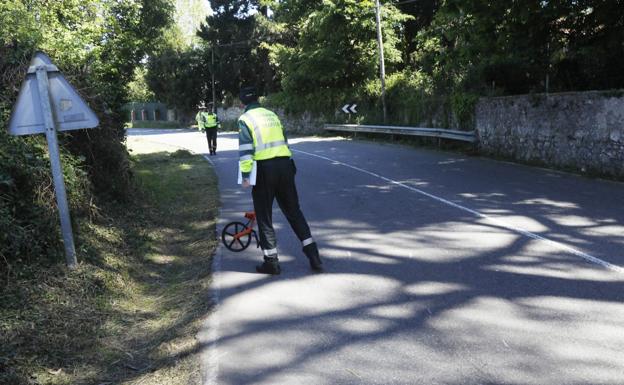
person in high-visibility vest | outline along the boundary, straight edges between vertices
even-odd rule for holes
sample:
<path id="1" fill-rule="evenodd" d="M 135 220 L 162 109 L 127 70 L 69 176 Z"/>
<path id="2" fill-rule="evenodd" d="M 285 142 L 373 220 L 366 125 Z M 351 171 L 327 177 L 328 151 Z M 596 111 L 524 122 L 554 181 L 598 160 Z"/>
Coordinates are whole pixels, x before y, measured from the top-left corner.
<path id="1" fill-rule="evenodd" d="M 313 271 L 322 273 L 323 269 L 317 245 L 311 234 L 309 226 L 300 208 L 295 182 L 296 167 L 280 121 L 275 113 L 260 106 L 256 89 L 252 87 L 242 87 L 239 97 L 246 110 L 238 119 L 239 137 L 239 163 L 242 187 L 246 188 L 254 183 L 251 179 L 254 166 L 256 179 L 251 191 L 260 237 L 260 244 L 263 254 L 264 262 L 256 267 L 257 272 L 275 275 L 280 274 L 281 270 L 278 260 L 276 237 L 272 222 L 272 213 L 273 201 L 276 200 L 294 232 L 302 243 L 303 252 L 307 257 Z"/>
<path id="2" fill-rule="evenodd" d="M 204 106 L 200 106 L 200 110 L 196 116 L 198 127 L 201 131 L 205 131 L 207 139 L 209 151 L 210 155 L 216 155 L 217 141 L 217 130 L 220 126 L 219 120 L 217 116 L 214 112 L 213 104 L 209 104 L 211 108 L 209 112 Z"/>

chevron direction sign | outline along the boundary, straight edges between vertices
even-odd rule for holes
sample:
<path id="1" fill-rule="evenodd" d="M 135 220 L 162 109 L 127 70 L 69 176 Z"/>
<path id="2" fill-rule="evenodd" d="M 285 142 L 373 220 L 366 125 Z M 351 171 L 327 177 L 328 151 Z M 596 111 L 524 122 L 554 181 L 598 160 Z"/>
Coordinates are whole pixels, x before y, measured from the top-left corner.
<path id="1" fill-rule="evenodd" d="M 342 110 L 343 112 L 348 114 L 353 113 L 357 113 L 356 109 L 357 105 L 358 104 L 345 104 L 342 108 Z"/>

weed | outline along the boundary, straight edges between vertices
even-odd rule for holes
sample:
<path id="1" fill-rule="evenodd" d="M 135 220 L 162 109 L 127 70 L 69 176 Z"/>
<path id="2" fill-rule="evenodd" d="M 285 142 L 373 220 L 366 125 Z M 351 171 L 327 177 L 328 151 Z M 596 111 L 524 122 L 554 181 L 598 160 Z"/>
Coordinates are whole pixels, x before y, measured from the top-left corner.
<path id="1" fill-rule="evenodd" d="M 0 302 L 0 383 L 21 384 L 94 384 L 104 383 L 127 384 L 187 384 L 198 379 L 197 353 L 199 349 L 195 336 L 211 305 L 206 293 L 210 284 L 211 256 L 216 246 L 215 225 L 218 200 L 216 177 L 204 160 L 185 151 L 179 151 L 173 154 L 158 149 L 138 148 L 133 160 L 137 184 L 133 200 L 123 204 L 109 204 L 100 208 L 100 215 L 91 220 L 85 217 L 78 219 L 77 243 L 79 268 L 69 272 L 62 263 L 41 261 L 13 266 L 11 285 L 3 286 Z M 142 146 L 129 138 L 134 149 Z"/>

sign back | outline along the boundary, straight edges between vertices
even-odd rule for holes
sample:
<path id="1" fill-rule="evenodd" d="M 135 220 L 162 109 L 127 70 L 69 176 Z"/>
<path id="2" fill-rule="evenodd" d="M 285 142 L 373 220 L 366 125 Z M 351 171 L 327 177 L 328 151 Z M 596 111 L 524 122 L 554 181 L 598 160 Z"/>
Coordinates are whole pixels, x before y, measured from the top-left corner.
<path id="1" fill-rule="evenodd" d="M 51 61 L 47 55 L 37 51 L 31 62 L 26 78 L 22 85 L 17 101 L 14 105 L 9 124 L 9 135 L 23 135 L 45 133 L 44 118 L 39 96 L 36 73 L 37 69 L 45 67 L 49 81 L 49 94 L 55 126 L 58 131 L 65 131 L 86 128 L 98 127 L 99 121 L 95 114 L 82 99 L 72 86 L 66 80 L 55 65 Z"/>

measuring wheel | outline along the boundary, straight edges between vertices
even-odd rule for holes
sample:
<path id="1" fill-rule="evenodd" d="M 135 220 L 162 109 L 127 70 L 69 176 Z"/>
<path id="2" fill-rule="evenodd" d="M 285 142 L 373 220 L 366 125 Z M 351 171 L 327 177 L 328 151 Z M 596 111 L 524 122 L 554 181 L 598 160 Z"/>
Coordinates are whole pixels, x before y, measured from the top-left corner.
<path id="1" fill-rule="evenodd" d="M 255 231 L 249 228 L 241 222 L 232 222 L 225 226 L 222 232 L 222 241 L 225 247 L 229 250 L 235 252 L 239 252 L 245 250 L 249 245 L 251 241 L 252 232 L 255 238 Z"/>

